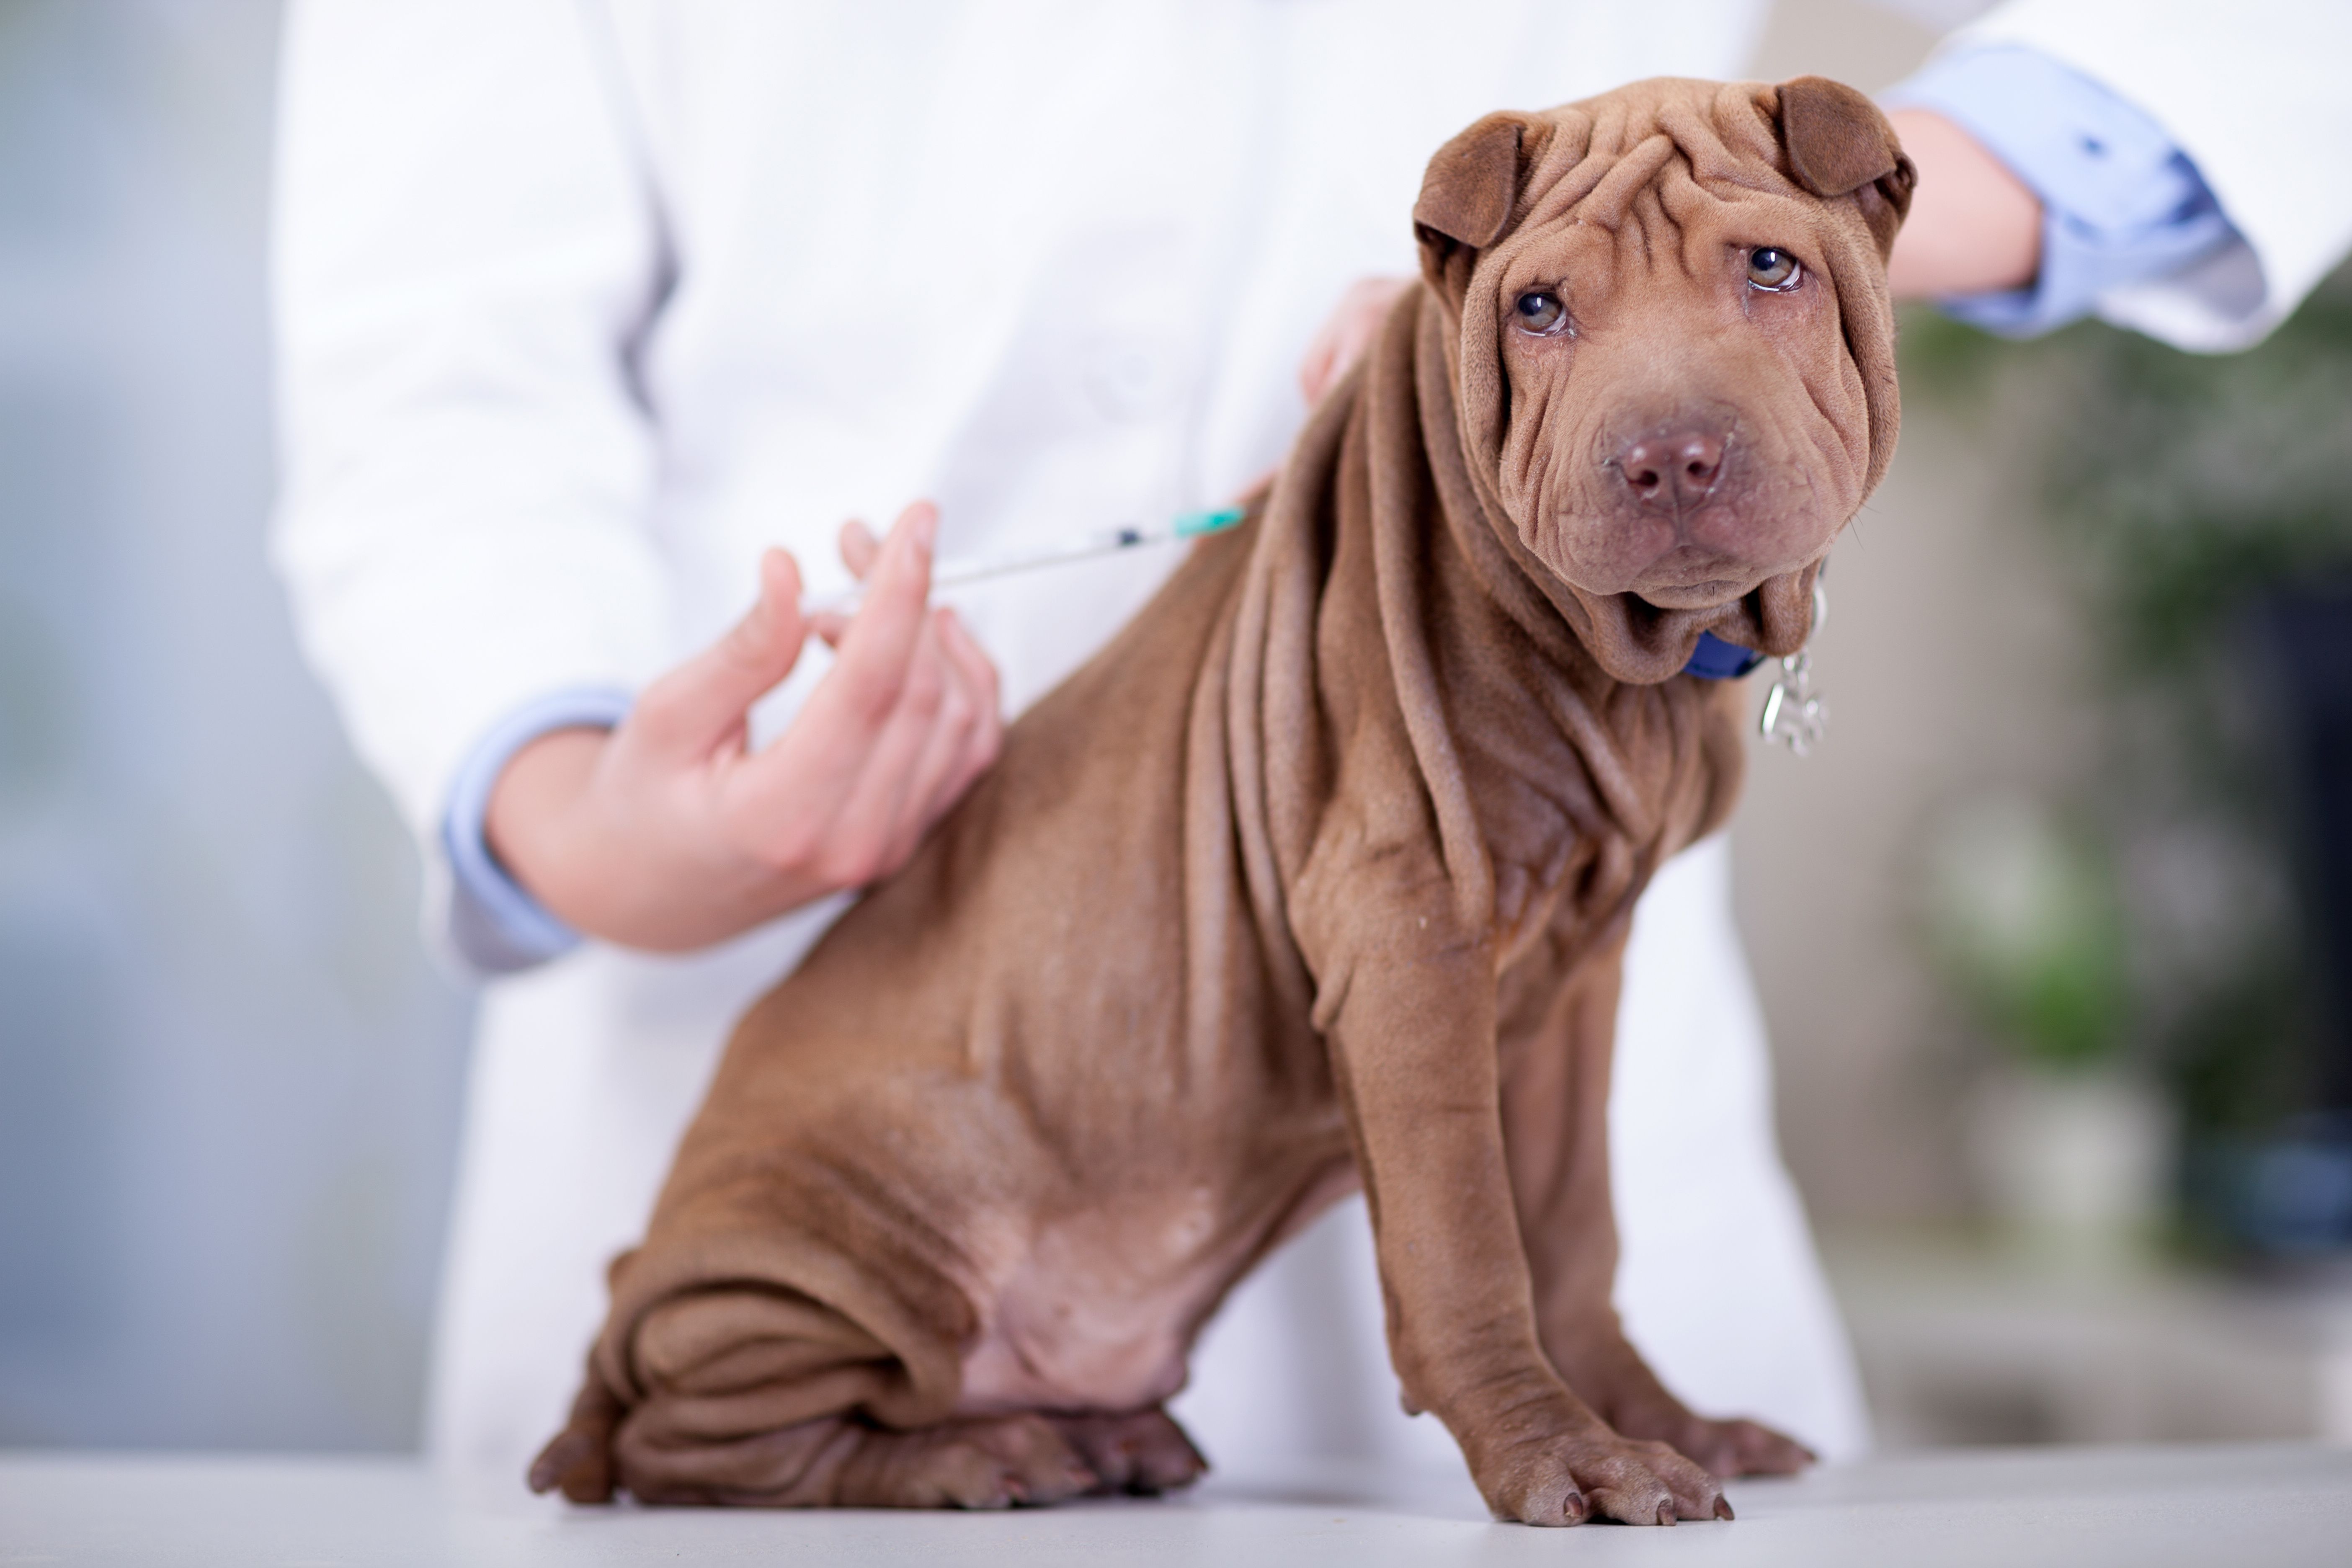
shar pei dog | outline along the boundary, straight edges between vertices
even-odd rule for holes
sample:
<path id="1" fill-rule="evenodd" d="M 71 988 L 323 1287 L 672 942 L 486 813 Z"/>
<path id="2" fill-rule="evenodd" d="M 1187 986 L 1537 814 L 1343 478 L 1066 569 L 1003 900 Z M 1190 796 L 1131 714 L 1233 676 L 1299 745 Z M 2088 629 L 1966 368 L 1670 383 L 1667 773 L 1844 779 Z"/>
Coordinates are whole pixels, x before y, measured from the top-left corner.
<path id="1" fill-rule="evenodd" d="M 1731 685 L 1685 672 L 1701 636 L 1775 656 L 1805 644 L 1819 563 L 1887 468 L 1899 418 L 1885 260 L 1915 178 L 1885 120 L 1851 89 L 1808 78 L 1778 86 L 1654 79 L 1547 112 L 1491 114 L 1436 152 L 1413 214 L 1423 267 L 1360 364 L 1326 397 L 1243 527 L 1204 541 L 1122 635 L 1011 728 L 1000 761 L 899 872 L 872 890 L 739 1025 L 639 1245 L 611 1268 L 611 1308 L 570 1419 L 530 1473 L 576 1500 L 975 1508 L 1182 1485 L 1205 1467 L 1161 1405 L 1182 1386 L 1192 1339 L 1238 1279 L 1320 1210 L 1360 1184 L 1375 1230 L 1390 1349 L 1409 1405 L 1444 1422 L 1496 1516 L 1542 1524 L 1728 1518 L 1717 1475 L 1797 1468 L 1805 1451 L 1759 1425 L 1695 1415 L 1643 1363 L 1611 1305 L 1617 1248 L 1603 1139 L 1622 950 L 1634 900 L 1662 861 L 1725 820 L 1743 772 Z"/>

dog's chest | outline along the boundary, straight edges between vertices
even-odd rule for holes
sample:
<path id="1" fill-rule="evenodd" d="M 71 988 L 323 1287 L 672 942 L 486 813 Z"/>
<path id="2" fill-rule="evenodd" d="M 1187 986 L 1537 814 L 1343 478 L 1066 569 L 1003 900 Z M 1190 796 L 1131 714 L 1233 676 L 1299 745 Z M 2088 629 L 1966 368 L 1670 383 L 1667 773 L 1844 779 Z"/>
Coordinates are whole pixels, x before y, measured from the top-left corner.
<path id="1" fill-rule="evenodd" d="M 1041 1408 L 1128 1409 L 1157 1404 L 1181 1386 L 1189 1331 L 1205 1302 L 1215 1299 L 1235 1262 L 1219 1244 L 1224 1216 L 1215 1191 L 1205 1186 L 1129 1199 L 1028 1226 L 1007 1221 L 999 1235 L 971 1237 L 966 1247 L 987 1278 L 979 1291 L 982 1332 L 966 1353 L 961 1409 L 970 1415 Z"/>
<path id="2" fill-rule="evenodd" d="M 959 1411 L 974 1415 L 1041 1408 L 1116 1410 L 1147 1407 L 1171 1396 L 1183 1385 L 1190 1344 L 1202 1321 L 1254 1259 L 1356 1187 L 1355 1167 L 1343 1155 L 1316 1166 L 1287 1171 L 1281 1179 L 1223 1191 L 1209 1184 L 1112 1198 L 1078 1213 L 1040 1221 L 1006 1219 L 966 1247 L 985 1276 L 974 1293 L 982 1330 L 965 1353 Z"/>
<path id="3" fill-rule="evenodd" d="M 1486 703 L 1509 717 L 1461 733 L 1463 764 L 1492 869 L 1497 948 L 1512 978 L 1538 988 L 1563 979 L 1580 951 L 1608 942 L 1658 865 L 1719 823 L 1737 793 L 1740 773 L 1737 721 L 1716 691 L 1682 681 L 1662 688 L 1618 688 L 1606 701 L 1585 706 L 1573 697 L 1535 698 L 1532 679 L 1517 690 Z M 1573 731 L 1554 711 L 1570 701 L 1580 706 Z"/>

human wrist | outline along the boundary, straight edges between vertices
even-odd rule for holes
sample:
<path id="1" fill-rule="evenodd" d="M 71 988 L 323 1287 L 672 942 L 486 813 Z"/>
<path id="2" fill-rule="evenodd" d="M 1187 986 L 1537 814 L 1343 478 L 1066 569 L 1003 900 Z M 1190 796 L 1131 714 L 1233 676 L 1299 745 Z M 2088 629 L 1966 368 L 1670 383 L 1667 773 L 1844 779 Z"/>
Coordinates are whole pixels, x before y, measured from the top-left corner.
<path id="1" fill-rule="evenodd" d="M 1896 108 L 1888 116 L 1906 152 L 1919 171 L 1918 193 L 1889 260 L 1889 286 L 1897 298 L 1909 299 L 1985 293 L 2026 287 L 2039 271 L 2042 208 L 2035 193 L 1969 132 L 1940 113 L 1926 109 Z"/>
<path id="2" fill-rule="evenodd" d="M 614 753 L 615 734 L 601 728 L 571 727 L 549 731 L 519 747 L 494 784 L 484 817 L 484 842 L 508 875 L 552 915 L 579 932 L 621 946 L 658 952 L 687 952 L 730 939 L 772 919 L 842 889 L 810 867 L 772 865 L 726 842 L 725 836 L 669 822 L 659 810 L 643 811 L 650 781 Z"/>
<path id="3" fill-rule="evenodd" d="M 575 726 L 550 730 L 515 749 L 492 785 L 483 820 L 483 839 L 492 857 L 508 875 L 552 915 L 579 931 L 600 935 L 596 909 L 584 885 L 593 879 L 581 818 L 595 771 L 612 733 L 607 729 Z"/>

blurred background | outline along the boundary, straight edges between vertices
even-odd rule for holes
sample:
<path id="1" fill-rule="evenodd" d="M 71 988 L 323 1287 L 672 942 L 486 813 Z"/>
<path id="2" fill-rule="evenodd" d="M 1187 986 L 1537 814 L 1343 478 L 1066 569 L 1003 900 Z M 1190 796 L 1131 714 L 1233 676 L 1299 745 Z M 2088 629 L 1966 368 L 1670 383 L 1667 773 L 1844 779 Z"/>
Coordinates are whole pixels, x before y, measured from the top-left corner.
<path id="1" fill-rule="evenodd" d="M 2352 279 L 2338 277 L 2262 350 L 2225 361 L 2191 358 L 2092 324 L 2021 347 L 1916 313 L 1905 323 L 1905 439 L 1890 479 L 1839 549 L 1814 671 L 1835 712 L 1827 744 L 1804 760 L 1759 751 L 1736 831 L 1742 921 L 1775 1037 L 1783 1146 L 1817 1220 L 1887 1444 L 2352 1435 L 2352 835 L 2336 806 L 2352 804 Z M 395 1449 L 413 1446 L 472 1004 L 416 938 L 415 856 L 304 670 L 260 549 L 271 489 L 263 257 L 277 6 L 268 0 L 0 0 L 0 1445 Z M 1910 70 L 1969 0 L 1781 0 L 1750 74 L 1823 73 L 1876 90 Z"/>

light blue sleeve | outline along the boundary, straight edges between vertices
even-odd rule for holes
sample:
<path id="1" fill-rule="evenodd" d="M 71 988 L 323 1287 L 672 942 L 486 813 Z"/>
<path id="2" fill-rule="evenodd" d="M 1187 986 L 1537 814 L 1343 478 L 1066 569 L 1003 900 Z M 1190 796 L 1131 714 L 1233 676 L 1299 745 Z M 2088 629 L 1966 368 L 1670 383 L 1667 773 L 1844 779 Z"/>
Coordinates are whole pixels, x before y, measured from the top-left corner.
<path id="1" fill-rule="evenodd" d="M 1931 110 L 1967 130 L 2038 195 L 2044 210 L 2040 270 L 2033 284 L 2022 289 L 1948 298 L 1938 304 L 1959 320 L 2002 335 L 2026 337 L 2052 330 L 2089 312 L 2100 296 L 2113 288 L 2172 275 L 2237 237 L 2197 168 L 2150 115 L 2095 81 L 2035 50 L 2010 44 L 1948 51 L 1884 96 L 1885 107 Z"/>
<path id="2" fill-rule="evenodd" d="M 527 742 L 557 729 L 579 727 L 613 728 L 627 714 L 634 699 L 621 689 L 583 688 L 549 694 L 509 714 L 477 742 L 457 773 L 443 820 L 443 842 L 453 879 L 448 936 L 458 955 L 475 970 L 488 973 L 511 973 L 546 962 L 578 945 L 582 937 L 542 907 L 495 858 L 486 840 L 486 818 L 491 790 L 508 761 Z"/>

